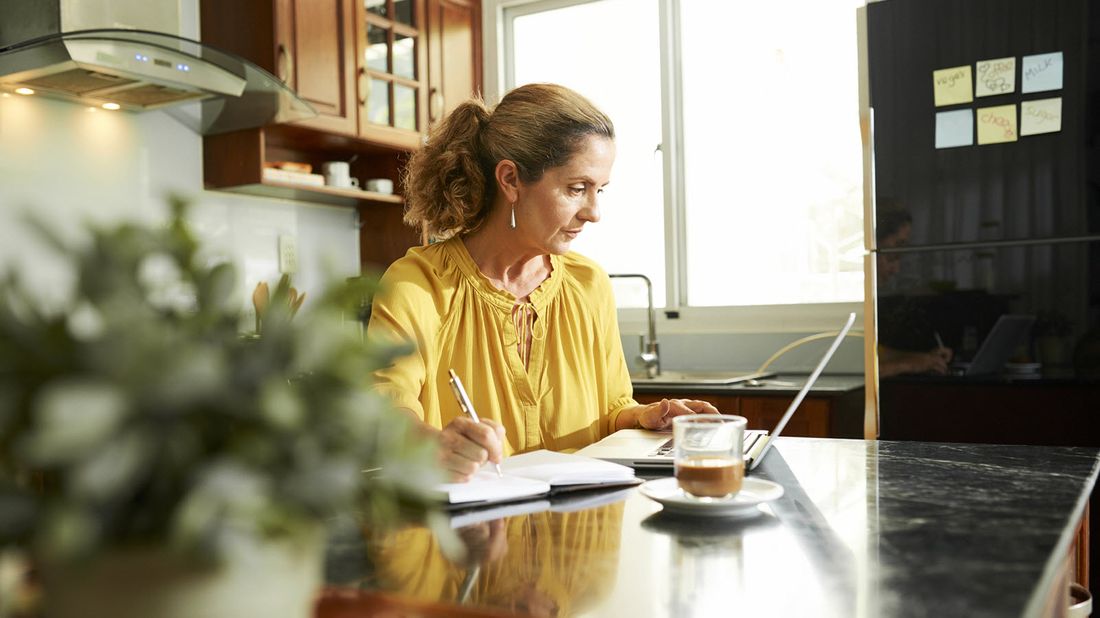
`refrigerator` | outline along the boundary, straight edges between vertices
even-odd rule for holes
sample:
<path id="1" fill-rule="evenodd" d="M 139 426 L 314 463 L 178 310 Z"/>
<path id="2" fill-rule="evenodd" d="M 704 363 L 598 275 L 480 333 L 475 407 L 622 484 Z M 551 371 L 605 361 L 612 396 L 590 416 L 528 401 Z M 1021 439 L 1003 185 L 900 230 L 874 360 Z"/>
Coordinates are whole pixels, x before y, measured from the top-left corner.
<path id="1" fill-rule="evenodd" d="M 861 125 L 864 139 L 866 284 L 865 325 L 867 405 L 866 437 L 890 440 L 1100 446 L 1100 4 L 1090 0 L 880 0 L 860 9 Z M 998 371 L 981 375 L 960 375 L 1003 315 L 1035 318 Z M 954 354 L 946 374 L 920 372 L 889 375 L 888 350 L 934 351 L 942 344 Z M 908 236 L 900 243 L 888 233 L 908 218 Z M 1093 504 L 1091 520 L 1095 531 L 1100 504 Z M 1100 555 L 1094 534 L 1092 556 Z"/>
<path id="2" fill-rule="evenodd" d="M 868 4 L 860 14 L 864 112 L 866 233 L 868 436 L 901 439 L 1100 445 L 1100 414 L 1086 414 L 1100 407 L 1100 19 L 1100 7 L 1087 0 L 884 0 Z M 958 376 L 1003 315 L 1035 318 L 998 372 L 981 376 Z M 887 376 L 896 366 L 884 361 L 889 350 L 929 352 L 942 346 L 953 353 L 948 375 L 918 372 Z M 899 245 L 888 229 L 897 227 L 899 215 L 908 219 L 908 234 Z M 1059 427 L 1035 428 L 1043 414 L 1057 421 Z"/>

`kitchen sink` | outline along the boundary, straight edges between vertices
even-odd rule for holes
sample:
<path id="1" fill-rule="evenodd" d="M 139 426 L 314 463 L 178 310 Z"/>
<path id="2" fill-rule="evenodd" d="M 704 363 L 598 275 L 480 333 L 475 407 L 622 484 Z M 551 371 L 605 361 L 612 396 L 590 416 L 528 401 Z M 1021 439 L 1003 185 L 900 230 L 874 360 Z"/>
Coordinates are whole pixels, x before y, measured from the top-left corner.
<path id="1" fill-rule="evenodd" d="M 632 383 L 639 385 L 683 385 L 687 384 L 700 385 L 727 385 L 774 376 L 775 372 L 723 372 L 701 371 L 666 371 L 655 377 L 648 377 L 643 374 L 636 374 L 631 376 Z"/>

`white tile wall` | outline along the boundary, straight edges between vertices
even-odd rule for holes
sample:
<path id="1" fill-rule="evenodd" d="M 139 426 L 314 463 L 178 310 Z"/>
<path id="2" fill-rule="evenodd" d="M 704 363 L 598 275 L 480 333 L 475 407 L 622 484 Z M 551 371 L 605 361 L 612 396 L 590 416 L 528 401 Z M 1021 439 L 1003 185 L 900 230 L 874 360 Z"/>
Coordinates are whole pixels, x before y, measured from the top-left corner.
<path id="1" fill-rule="evenodd" d="M 46 219 L 56 231 L 70 239 L 76 239 L 84 221 L 107 222 L 128 219 L 153 221 L 163 219 L 168 192 L 180 193 L 193 201 L 191 220 L 212 256 L 233 261 L 240 273 L 239 291 L 242 304 L 247 307 L 251 289 L 260 280 L 276 281 L 278 277 L 278 236 L 291 235 L 298 239 L 299 271 L 293 278 L 295 286 L 317 297 L 328 273 L 338 278 L 358 274 L 358 238 L 352 210 L 202 190 L 202 138 L 162 112 L 133 113 L 96 111 L 77 104 L 33 97 L 0 96 L 0 268 L 13 268 L 30 280 L 45 301 L 61 301 L 71 286 L 71 276 L 46 254 L 21 223 L 22 214 L 32 212 Z"/>

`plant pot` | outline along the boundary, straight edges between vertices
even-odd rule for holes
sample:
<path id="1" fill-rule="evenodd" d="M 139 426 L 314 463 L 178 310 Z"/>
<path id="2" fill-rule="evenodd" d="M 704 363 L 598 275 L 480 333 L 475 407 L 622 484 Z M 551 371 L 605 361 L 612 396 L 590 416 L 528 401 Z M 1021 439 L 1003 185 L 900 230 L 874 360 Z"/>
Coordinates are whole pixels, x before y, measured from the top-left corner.
<path id="1" fill-rule="evenodd" d="M 71 618 L 93 616 L 110 616 L 114 618 L 237 618 L 251 616 L 270 618 L 308 618 L 312 616 L 316 597 L 322 583 L 324 535 L 320 528 L 310 528 L 297 534 L 277 537 L 258 544 L 241 543 L 230 551 L 225 561 L 218 565 L 200 566 L 161 547 L 111 549 L 83 563 L 51 566 L 44 569 L 44 608 L 46 618 Z"/>

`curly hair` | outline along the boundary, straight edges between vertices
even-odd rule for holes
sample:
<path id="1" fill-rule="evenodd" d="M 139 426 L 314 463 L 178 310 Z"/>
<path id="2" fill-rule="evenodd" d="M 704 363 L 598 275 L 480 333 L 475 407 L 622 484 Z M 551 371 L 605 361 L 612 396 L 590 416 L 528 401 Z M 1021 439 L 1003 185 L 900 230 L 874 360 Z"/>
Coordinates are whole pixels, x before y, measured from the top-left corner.
<path id="1" fill-rule="evenodd" d="M 461 104 L 430 131 L 425 144 L 409 158 L 403 175 L 406 203 L 405 222 L 423 230 L 431 237 L 444 238 L 476 231 L 487 218 L 496 194 L 495 167 L 502 159 L 515 162 L 521 180 L 526 183 L 537 182 L 547 170 L 564 164 L 574 155 L 586 137 L 593 135 L 614 139 L 614 129 L 611 120 L 583 96 L 563 86 L 551 84 L 530 84 L 511 90 L 492 111 L 479 99 L 471 99 Z"/>

